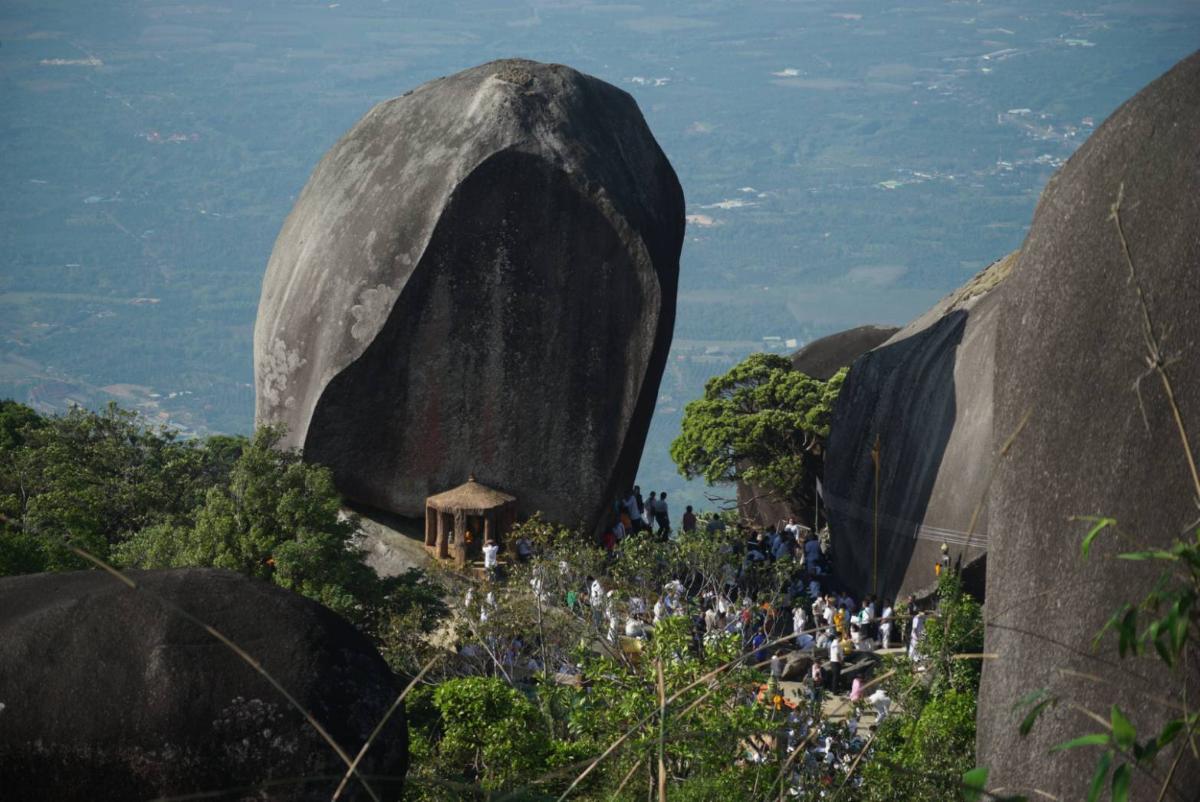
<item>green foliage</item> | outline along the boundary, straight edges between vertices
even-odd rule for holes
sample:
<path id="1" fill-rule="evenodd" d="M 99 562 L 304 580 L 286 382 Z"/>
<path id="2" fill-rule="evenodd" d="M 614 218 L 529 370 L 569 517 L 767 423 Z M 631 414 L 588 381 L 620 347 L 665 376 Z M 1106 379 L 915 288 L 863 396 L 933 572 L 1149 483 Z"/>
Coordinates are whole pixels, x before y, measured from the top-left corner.
<path id="1" fill-rule="evenodd" d="M 538 709 L 522 694 L 500 679 L 485 677 L 468 677 L 443 681 L 433 693 L 433 703 L 440 715 L 442 732 L 439 746 L 442 765 L 459 766 L 463 780 L 477 781 L 487 790 L 498 790 L 533 777 L 532 773 L 542 765 L 549 751 L 549 739 L 544 730 Z"/>
<path id="2" fill-rule="evenodd" d="M 266 426 L 258 431 L 230 468 L 228 483 L 210 487 L 195 515 L 193 527 L 160 525 L 141 530 L 115 549 L 114 558 L 125 567 L 155 568 L 198 566 L 225 568 L 270 581 L 313 599 L 362 626 L 381 633 L 396 631 L 399 616 L 408 625 L 416 623 L 420 632 L 431 629 L 442 606 L 436 602 L 436 594 L 411 575 L 401 580 L 382 580 L 362 561 L 362 554 L 353 542 L 357 522 L 340 514 L 340 499 L 328 468 L 303 462 L 298 453 L 279 450 L 280 430 Z M 405 617 L 409 609 L 424 609 L 421 619 L 414 622 Z"/>
<path id="3" fill-rule="evenodd" d="M 382 581 L 363 562 L 354 542 L 357 524 L 340 513 L 340 500 L 328 469 L 303 462 L 298 453 L 279 450 L 280 430 L 266 427 L 252 438 L 217 436 L 201 441 L 181 441 L 169 430 L 148 428 L 132 413 L 111 406 L 99 414 L 77 409 L 64 416 L 47 418 L 20 404 L 0 403 L 0 575 L 92 567 L 65 546 L 70 544 L 129 568 L 220 567 L 272 582 L 323 603 L 375 636 L 390 664 L 398 670 L 409 670 L 419 636 L 432 630 L 446 612 L 438 589 L 421 571 Z"/>
<path id="4" fill-rule="evenodd" d="M 976 703 L 975 693 L 950 689 L 939 695 L 932 695 L 912 713 L 905 712 L 888 718 L 880 725 L 872 758 L 863 768 L 863 800 L 882 802 L 901 799 L 915 802 L 939 802 L 958 798 L 963 775 L 974 768 L 975 715 Z"/>
<path id="5" fill-rule="evenodd" d="M 141 529 L 185 523 L 210 479 L 205 476 L 213 470 L 211 455 L 199 443 L 179 441 L 170 430 L 146 428 L 134 414 L 111 405 L 99 414 L 76 409 L 63 416 L 43 419 L 30 409 L 6 401 L 0 411 L 0 523 L 6 533 L 0 563 L 9 572 L 81 569 L 89 565 L 63 546 L 67 542 L 106 559 L 113 546 Z"/>
<path id="6" fill-rule="evenodd" d="M 826 383 L 794 370 L 786 357 L 756 352 L 725 374 L 708 380 L 703 397 L 689 403 L 684 410 L 680 436 L 671 445 L 671 456 L 681 474 L 689 479 L 702 477 L 710 484 L 744 481 L 779 493 L 788 498 L 798 498 L 806 478 L 805 455 L 812 445 L 828 436 L 833 406 L 847 372 L 843 369 Z"/>
<path id="7" fill-rule="evenodd" d="M 45 420 L 31 408 L 8 399 L 1 399 L 0 404 L 0 452 L 9 453 L 25 445 L 28 436 L 35 430 L 42 428 L 45 424 Z"/>
<path id="8" fill-rule="evenodd" d="M 977 601 L 963 590 L 960 575 L 950 570 L 939 579 L 937 612 L 926 623 L 925 634 L 918 646 L 925 672 L 917 673 L 907 658 L 889 658 L 887 668 L 895 672 L 887 687 L 890 696 L 898 702 L 899 710 L 880 724 L 871 760 L 863 767 L 862 799 L 874 802 L 897 799 L 939 802 L 982 791 L 987 771 L 974 766 L 975 716 L 980 675 L 979 660 L 957 656 L 977 654 L 982 650 L 982 610 Z"/>
<path id="9" fill-rule="evenodd" d="M 920 653 L 932 668 L 931 691 L 936 694 L 943 689 L 973 693 L 978 688 L 981 671 L 979 659 L 960 658 L 955 655 L 977 655 L 982 652 L 984 630 L 981 604 L 963 590 L 961 577 L 956 571 L 947 571 L 939 578 L 937 616 L 929 620 L 919 647 Z"/>

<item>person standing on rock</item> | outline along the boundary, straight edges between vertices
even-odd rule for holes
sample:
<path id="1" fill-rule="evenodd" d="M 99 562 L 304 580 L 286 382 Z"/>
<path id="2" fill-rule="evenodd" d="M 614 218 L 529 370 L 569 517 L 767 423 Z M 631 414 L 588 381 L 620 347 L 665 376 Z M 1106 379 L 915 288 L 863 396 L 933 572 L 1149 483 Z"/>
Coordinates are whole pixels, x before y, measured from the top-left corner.
<path id="1" fill-rule="evenodd" d="M 692 533 L 696 531 L 697 523 L 697 518 L 693 511 L 693 507 L 688 505 L 682 517 L 682 531 L 686 533 Z"/>
<path id="2" fill-rule="evenodd" d="M 658 526 L 657 535 L 661 538 L 666 539 L 670 531 L 670 527 L 669 512 L 667 502 L 667 494 L 665 491 L 661 493 L 655 509 L 655 520 Z"/>
<path id="3" fill-rule="evenodd" d="M 526 536 L 522 535 L 517 541 L 515 545 L 516 551 L 516 556 L 519 562 L 526 563 L 532 559 L 533 553 L 533 549 L 531 541 Z"/>
<path id="4" fill-rule="evenodd" d="M 840 638 L 835 637 L 830 640 L 829 650 L 830 670 L 830 691 L 834 694 L 838 694 L 843 660 L 843 650 Z"/>
<path id="5" fill-rule="evenodd" d="M 813 574 L 817 574 L 821 573 L 819 565 L 821 554 L 820 543 L 818 538 L 815 534 L 804 544 L 805 566 L 808 571 Z"/>
<path id="6" fill-rule="evenodd" d="M 630 493 L 624 502 L 625 509 L 631 522 L 630 530 L 632 534 L 641 531 L 644 527 L 644 512 L 645 506 L 639 486 L 635 485 Z"/>
<path id="7" fill-rule="evenodd" d="M 893 625 L 892 620 L 894 613 L 893 606 L 889 603 L 885 603 L 883 609 L 879 625 L 881 648 L 889 648 L 890 644 Z"/>
<path id="8" fill-rule="evenodd" d="M 810 697 L 814 705 L 819 699 L 821 689 L 824 683 L 824 678 L 819 659 L 814 659 L 812 663 L 810 675 L 811 682 L 810 693 Z"/>
<path id="9" fill-rule="evenodd" d="M 498 560 L 499 546 L 494 540 L 489 538 L 483 547 L 484 568 L 490 581 L 494 581 L 497 579 L 498 569 Z"/>
<path id="10" fill-rule="evenodd" d="M 901 642 L 902 644 L 911 639 L 913 623 L 917 610 L 914 595 L 910 595 L 906 598 L 905 607 L 906 618 L 904 630 L 904 637 Z"/>
<path id="11" fill-rule="evenodd" d="M 935 578 L 939 578 L 948 572 L 951 563 L 948 544 L 942 543 L 940 547 L 940 556 L 938 561 L 935 565 Z"/>
<path id="12" fill-rule="evenodd" d="M 915 662 L 919 659 L 919 644 L 924 632 L 925 625 L 924 620 L 925 614 L 918 611 L 912 620 L 911 631 L 911 638 L 909 648 L 909 659 Z"/>

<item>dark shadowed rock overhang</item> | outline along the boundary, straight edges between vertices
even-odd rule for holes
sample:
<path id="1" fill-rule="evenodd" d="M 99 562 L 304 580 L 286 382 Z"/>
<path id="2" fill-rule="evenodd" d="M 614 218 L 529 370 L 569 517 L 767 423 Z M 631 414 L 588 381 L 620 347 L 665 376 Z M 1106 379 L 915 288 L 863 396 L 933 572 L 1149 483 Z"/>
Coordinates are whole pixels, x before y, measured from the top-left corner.
<path id="1" fill-rule="evenodd" d="M 318 604 L 270 584 L 218 569 L 127 572 L 145 591 L 133 590 L 100 570 L 0 578 L 0 786 L 7 800 L 135 800 L 241 788 L 245 798 L 272 800 L 329 800 L 346 765 L 278 691 L 215 637 L 162 602 L 177 605 L 239 644 L 311 714 L 347 753 L 354 756 L 397 697 L 398 689 L 388 668 L 369 641 L 344 620 Z M 373 785 L 374 791 L 392 799 L 399 793 L 407 765 L 407 732 L 402 708 L 383 729 L 361 764 L 362 773 L 393 778 Z M 355 781 L 345 789 L 351 799 L 368 799 Z M 298 780 L 258 789 L 261 783 L 290 778 Z"/>
<path id="2" fill-rule="evenodd" d="M 517 497 L 522 512 L 539 510 L 559 522 L 595 524 L 609 500 L 631 485 L 648 429 L 673 330 L 685 207 L 679 181 L 628 93 L 564 66 L 510 59 L 487 64 L 429 83 L 374 108 L 321 160 L 280 232 L 266 273 L 255 332 L 256 420 L 288 426 L 288 445 L 303 446 L 307 458 L 332 466 L 339 490 L 359 504 L 405 515 L 420 515 L 425 497 L 462 483 L 469 474 Z"/>
<path id="3" fill-rule="evenodd" d="M 825 498 L 834 538 L 834 569 L 839 579 L 860 593 L 878 593 L 889 599 L 912 592 L 932 582 L 942 543 L 949 545 L 952 559 L 961 564 L 975 559 L 988 545 L 986 518 L 981 508 L 973 532 L 970 525 L 983 499 L 992 460 L 993 351 L 996 320 L 1015 253 L 994 263 L 877 348 L 855 360 L 835 405 L 825 464 Z M 878 440 L 881 448 L 877 508 L 873 452 Z"/>
<path id="4" fill-rule="evenodd" d="M 1196 524 L 1195 488 L 1177 426 L 1160 377 L 1148 371 L 1144 313 L 1148 313 L 1194 451 L 1200 429 L 1200 54 L 1193 54 L 1119 108 L 1048 183 L 1012 276 L 997 331 L 994 435 L 997 445 L 1028 415 L 1028 422 L 999 466 L 991 492 L 985 651 L 997 656 L 984 664 L 978 719 L 978 762 L 991 767 L 990 788 L 1026 792 L 1037 789 L 1064 799 L 1083 799 L 1098 753 L 1091 749 L 1049 752 L 1053 745 L 1099 729 L 1079 708 L 1108 717 L 1111 704 L 1119 704 L 1133 720 L 1139 742 L 1156 733 L 1167 712 L 1163 700 L 1195 700 L 1200 693 L 1200 670 L 1194 660 L 1178 671 L 1166 672 L 1154 656 L 1118 660 L 1115 638 L 1105 637 L 1098 652 L 1091 643 L 1110 616 L 1125 603 L 1137 604 L 1150 589 L 1162 566 L 1114 559 L 1117 552 L 1165 547 Z M 1153 768 L 1162 778 L 1177 753 L 1182 755 L 1173 783 L 1190 800 L 1200 785 L 1200 763 L 1181 739 L 1160 755 Z M 1040 687 L 1064 699 L 1023 739 L 1017 731 L 1023 713 L 1013 703 Z M 1090 523 L 1069 516 L 1116 517 L 1121 533 L 1102 532 L 1085 561 L 1079 547 Z M 1160 784 L 1135 771 L 1133 799 L 1157 799 Z M 1119 218 L 1134 267 L 1132 273 L 1111 210 L 1120 198 Z"/>
<path id="5" fill-rule="evenodd" d="M 893 326 L 865 325 L 826 336 L 809 343 L 792 354 L 790 358 L 793 369 L 826 382 L 839 370 L 850 365 L 860 356 L 893 336 L 899 329 Z M 808 525 L 816 524 L 789 502 L 766 490 L 738 482 L 737 489 L 739 509 L 742 515 L 761 527 L 776 523 L 794 515 Z"/>

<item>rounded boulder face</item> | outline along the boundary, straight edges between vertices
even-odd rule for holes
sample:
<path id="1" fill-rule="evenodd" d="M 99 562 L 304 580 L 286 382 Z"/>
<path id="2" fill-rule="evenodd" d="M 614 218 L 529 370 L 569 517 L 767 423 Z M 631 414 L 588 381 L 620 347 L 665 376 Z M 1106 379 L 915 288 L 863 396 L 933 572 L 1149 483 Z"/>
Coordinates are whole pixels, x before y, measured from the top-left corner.
<path id="1" fill-rule="evenodd" d="M 858 593 L 880 593 L 886 598 L 899 598 L 935 583 L 941 544 L 947 543 L 953 564 L 964 565 L 979 558 L 989 544 L 986 517 L 975 513 L 986 496 L 992 445 L 993 358 L 996 324 L 1005 296 L 1005 283 L 1017 256 L 1011 254 L 994 263 L 887 340 L 854 361 L 834 407 L 825 461 L 824 497 L 836 543 L 833 559 L 835 575 Z M 879 477 L 877 489 L 873 453 L 879 444 Z"/>
<path id="2" fill-rule="evenodd" d="M 0 785 L 7 800 L 133 800 L 228 790 L 219 798 L 308 801 L 329 799 L 346 769 L 345 763 L 277 689 L 219 640 L 169 606 L 180 607 L 240 645 L 320 723 L 345 752 L 354 757 L 400 692 L 391 672 L 370 642 L 347 622 L 316 603 L 278 587 L 223 570 L 128 571 L 143 590 L 133 590 L 100 570 L 0 578 Z M 400 792 L 408 761 L 405 716 L 402 708 L 389 719 L 358 767 L 381 798 L 393 798 Z M 370 799 L 356 779 L 348 784 L 343 798 Z"/>
<path id="3" fill-rule="evenodd" d="M 1162 562 L 1114 559 L 1121 552 L 1168 548 L 1178 537 L 1194 537 L 1197 493 L 1171 405 L 1158 372 L 1148 369 L 1149 343 L 1157 343 L 1193 453 L 1200 444 L 1200 90 L 1200 54 L 1194 54 L 1140 92 L 1109 118 L 1048 184 L 1011 277 L 997 330 L 994 436 L 997 447 L 1019 430 L 995 475 L 990 498 L 985 651 L 997 657 L 984 663 L 978 720 L 978 763 L 992 767 L 988 789 L 1023 794 L 1037 788 L 1063 799 L 1083 799 L 1099 749 L 1050 752 L 1052 746 L 1100 729 L 1081 709 L 1109 718 L 1113 703 L 1125 710 L 1143 743 L 1178 709 L 1172 703 L 1200 695 L 1200 674 L 1193 659 L 1171 672 L 1153 655 L 1120 659 L 1114 632 L 1092 643 L 1115 611 L 1144 599 L 1165 567 Z M 1161 779 L 1181 752 L 1173 783 L 1183 794 L 1165 798 L 1195 798 L 1200 765 L 1182 737 L 1162 752 L 1151 768 Z M 1017 729 L 1025 711 L 1012 705 L 1042 687 L 1062 700 L 1023 739 Z M 1080 545 L 1091 524 L 1083 516 L 1115 517 L 1119 529 L 1100 532 L 1085 559 Z M 1134 799 L 1157 799 L 1161 785 L 1134 771 Z M 1138 631 L 1152 620 L 1143 613 Z"/>
<path id="4" fill-rule="evenodd" d="M 563 523 L 596 522 L 607 500 L 632 485 L 670 343 L 684 221 L 683 196 L 675 175 L 629 94 L 564 66 L 514 60 L 489 63 L 427 84 L 375 107 L 331 149 L 315 170 L 278 237 L 266 274 L 255 332 L 257 423 L 287 425 L 287 445 L 303 447 L 307 458 L 331 467 L 340 490 L 355 502 L 405 515 L 421 514 L 425 497 L 463 482 L 469 474 L 516 496 L 523 513 L 538 510 Z"/>

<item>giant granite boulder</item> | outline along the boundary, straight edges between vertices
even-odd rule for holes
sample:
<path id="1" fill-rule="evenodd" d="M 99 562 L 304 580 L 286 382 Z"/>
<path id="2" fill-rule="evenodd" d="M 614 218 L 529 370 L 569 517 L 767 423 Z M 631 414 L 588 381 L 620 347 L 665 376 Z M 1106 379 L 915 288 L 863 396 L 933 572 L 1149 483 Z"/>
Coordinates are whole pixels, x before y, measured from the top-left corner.
<path id="1" fill-rule="evenodd" d="M 348 754 L 354 756 L 398 695 L 392 674 L 371 643 L 348 623 L 320 605 L 275 586 L 217 569 L 128 572 L 144 590 L 133 590 L 100 570 L 0 578 L 0 796 L 14 800 L 135 800 L 234 789 L 240 798 L 275 800 L 329 799 L 346 767 L 342 760 L 275 688 L 211 634 L 170 607 L 179 606 L 240 645 L 304 707 Z M 391 718 L 360 765 L 361 773 L 393 779 L 371 781 L 380 796 L 396 797 L 407 766 L 407 738 L 403 709 Z M 346 789 L 352 799 L 368 799 L 356 781 Z"/>
<path id="2" fill-rule="evenodd" d="M 996 320 L 1015 253 L 994 263 L 885 342 L 854 362 L 835 405 L 825 462 L 824 488 L 834 541 L 834 570 L 840 579 L 860 593 L 876 592 L 890 598 L 915 591 L 932 581 L 942 542 L 950 546 L 953 560 L 964 564 L 979 557 L 987 546 L 987 518 L 981 512 L 972 531 L 971 522 L 984 496 L 992 455 L 993 350 Z M 873 451 L 879 442 L 878 507 Z"/>
<path id="3" fill-rule="evenodd" d="M 864 325 L 820 338 L 804 346 L 790 356 L 793 369 L 826 382 L 842 368 L 850 366 L 859 356 L 884 342 L 899 330 L 894 326 Z M 765 489 L 739 482 L 737 488 L 739 509 L 743 515 L 762 527 L 794 516 L 807 519 L 803 512 L 794 509 L 791 503 Z M 811 461 L 815 469 L 821 464 L 818 458 Z"/>
<path id="4" fill-rule="evenodd" d="M 675 174 L 628 93 L 564 66 L 509 59 L 490 63 L 429 83 L 374 108 L 323 157 L 282 228 L 267 268 L 255 331 L 256 421 L 288 426 L 287 445 L 302 446 L 308 458 L 331 466 L 339 489 L 354 502 L 406 515 L 420 514 L 425 497 L 459 484 L 470 475 L 517 496 L 520 507 L 566 523 L 595 522 L 608 501 L 633 483 L 673 331 L 679 256 L 684 228 L 684 198 Z"/>
<path id="5" fill-rule="evenodd" d="M 1182 533 L 1195 531 L 1197 490 L 1161 376 L 1148 368 L 1149 342 L 1160 352 L 1193 454 L 1200 445 L 1200 133 L 1200 56 L 1197 52 L 1125 103 L 1101 126 L 1047 185 L 1007 289 L 997 331 L 994 435 L 997 443 L 1030 417 L 999 467 L 991 492 L 986 651 L 998 656 L 984 665 L 978 721 L 979 763 L 992 767 L 991 785 L 1014 790 L 1039 789 L 1063 799 L 1083 799 L 1098 751 L 1086 749 L 1049 753 L 1051 746 L 1099 728 L 1079 708 L 1108 717 L 1111 704 L 1119 704 L 1134 721 L 1140 741 L 1157 732 L 1168 702 L 1200 699 L 1200 670 L 1194 660 L 1170 675 L 1153 656 L 1120 660 L 1111 633 L 1093 650 L 1093 639 L 1116 609 L 1145 597 L 1162 565 L 1113 559 L 1119 551 L 1165 547 Z M 1194 798 L 1200 783 L 1200 761 L 1179 740 L 1152 767 L 1161 778 L 1178 752 L 1183 754 L 1173 782 L 1184 798 Z M 1023 739 L 1013 703 L 1038 687 L 1064 699 Z M 1080 543 L 1090 524 L 1069 516 L 1112 516 L 1121 530 L 1100 533 L 1087 560 L 1080 557 Z M 1157 799 L 1160 784 L 1134 772 L 1134 799 Z"/>

